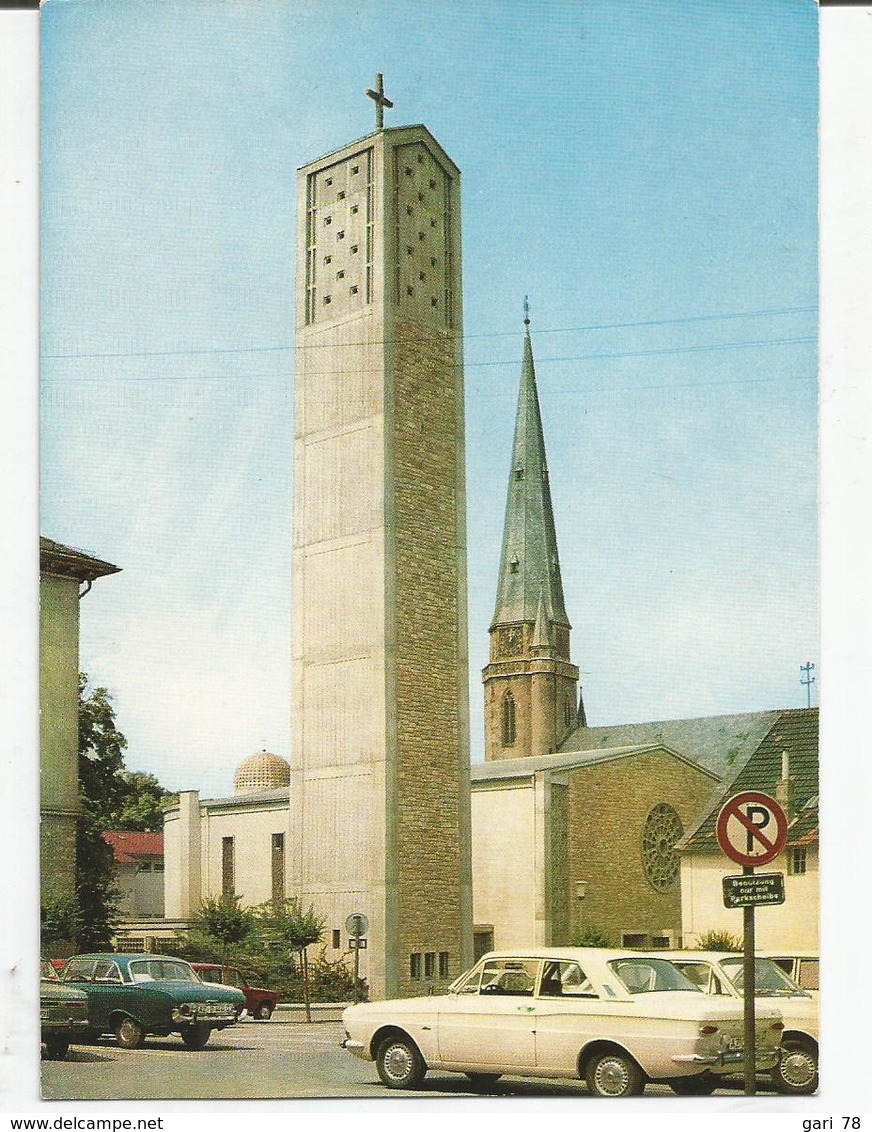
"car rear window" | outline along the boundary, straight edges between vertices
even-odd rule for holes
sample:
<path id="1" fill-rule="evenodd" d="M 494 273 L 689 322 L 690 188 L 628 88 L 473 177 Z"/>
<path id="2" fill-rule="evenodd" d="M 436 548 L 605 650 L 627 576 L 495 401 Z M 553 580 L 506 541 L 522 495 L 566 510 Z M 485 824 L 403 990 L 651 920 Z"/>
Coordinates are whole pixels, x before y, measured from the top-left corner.
<path id="1" fill-rule="evenodd" d="M 610 961 L 608 965 L 630 994 L 665 991 L 688 991 L 696 993 L 702 993 L 699 988 L 670 962 L 650 957 L 629 957 Z"/>

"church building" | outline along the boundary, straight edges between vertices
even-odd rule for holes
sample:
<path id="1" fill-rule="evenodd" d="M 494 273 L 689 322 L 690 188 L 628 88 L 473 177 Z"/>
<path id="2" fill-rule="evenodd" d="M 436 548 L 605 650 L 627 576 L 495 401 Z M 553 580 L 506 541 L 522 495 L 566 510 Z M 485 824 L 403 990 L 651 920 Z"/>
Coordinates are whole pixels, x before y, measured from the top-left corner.
<path id="1" fill-rule="evenodd" d="M 293 526 L 292 739 L 289 765 L 275 756 L 252 763 L 269 781 L 244 784 L 231 799 L 204 800 L 186 791 L 166 821 L 167 916 L 191 917 L 204 896 L 235 890 L 251 906 L 281 891 L 324 915 L 333 949 L 348 950 L 347 918 L 360 913 L 369 924 L 360 966 L 374 998 L 443 990 L 482 950 L 607 938 L 619 947 L 687 947 L 718 921 L 681 889 L 701 875 L 680 857 L 697 851 L 705 817 L 732 782 L 754 780 L 757 753 L 787 711 L 599 727 L 588 727 L 563 589 L 529 323 L 525 317 L 521 377 L 489 658 L 484 670 L 485 762 L 470 768 L 469 747 L 459 170 L 424 125 L 384 129 L 381 79 L 376 83 L 377 131 L 301 168 L 298 185 L 298 283 Z M 787 759 L 795 739 L 808 730 L 784 728 Z"/>

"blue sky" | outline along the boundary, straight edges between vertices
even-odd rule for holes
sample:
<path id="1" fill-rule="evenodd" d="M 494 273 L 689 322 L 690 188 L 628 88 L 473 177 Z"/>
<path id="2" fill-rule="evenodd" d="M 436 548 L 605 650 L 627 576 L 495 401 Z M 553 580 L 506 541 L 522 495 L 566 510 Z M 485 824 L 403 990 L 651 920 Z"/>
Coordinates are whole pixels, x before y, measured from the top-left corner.
<path id="1" fill-rule="evenodd" d="M 240 758 L 263 745 L 288 756 L 295 169 L 373 128 L 373 109 L 363 93 L 380 69 L 395 107 L 386 124 L 425 123 L 463 170 L 463 236 L 467 435 L 472 746 L 481 752 L 480 670 L 486 660 L 520 365 L 523 296 L 528 295 L 567 606 L 591 724 L 804 705 L 799 666 L 817 654 L 817 198 L 817 8 L 810 0 L 678 3 L 625 0 L 450 3 L 153 3 L 51 0 L 42 11 L 42 532 L 120 564 L 123 573 L 97 583 L 82 605 L 82 666 L 114 693 L 131 767 L 153 771 L 168 785 L 225 794 Z"/>

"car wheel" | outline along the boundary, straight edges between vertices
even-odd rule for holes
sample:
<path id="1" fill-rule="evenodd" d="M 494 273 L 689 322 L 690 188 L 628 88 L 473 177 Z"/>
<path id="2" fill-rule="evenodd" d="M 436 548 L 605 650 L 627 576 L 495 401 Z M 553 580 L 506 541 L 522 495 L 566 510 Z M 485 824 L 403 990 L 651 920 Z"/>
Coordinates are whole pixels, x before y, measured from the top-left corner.
<path id="1" fill-rule="evenodd" d="M 599 1097 L 624 1097 L 641 1095 L 644 1088 L 644 1078 L 636 1062 L 624 1052 L 618 1049 L 594 1055 L 587 1064 L 585 1078 L 589 1089 L 592 1094 Z"/>
<path id="2" fill-rule="evenodd" d="M 129 1017 L 124 1017 L 115 1025 L 114 1032 L 117 1044 L 123 1049 L 136 1049 L 141 1047 L 144 1042 L 146 1034 L 144 1028 L 136 1021 Z"/>
<path id="3" fill-rule="evenodd" d="M 805 1095 L 814 1093 L 818 1086 L 818 1061 L 816 1052 L 810 1043 L 797 1039 L 787 1039 L 782 1043 L 780 1063 L 772 1070 L 773 1081 L 779 1092 L 784 1094 Z"/>
<path id="4" fill-rule="evenodd" d="M 181 1038 L 186 1048 L 194 1050 L 203 1049 L 209 1040 L 211 1033 L 211 1027 L 204 1023 L 198 1023 L 184 1028 L 181 1032 Z"/>
<path id="5" fill-rule="evenodd" d="M 671 1090 L 679 1096 L 707 1096 L 712 1094 L 718 1085 L 718 1079 L 707 1073 L 702 1073 L 674 1079 L 669 1082 Z"/>
<path id="6" fill-rule="evenodd" d="M 416 1088 L 423 1080 L 427 1068 L 420 1053 L 412 1040 L 404 1036 L 394 1036 L 384 1040 L 379 1047 L 376 1059 L 378 1074 L 383 1084 L 391 1089 Z"/>
<path id="7" fill-rule="evenodd" d="M 256 1019 L 265 1021 L 270 1019 L 274 1008 L 272 1004 L 268 1002 L 262 1002 L 257 1008 L 254 1015 Z"/>
<path id="8" fill-rule="evenodd" d="M 60 1038 L 50 1038 L 45 1041 L 46 1053 L 46 1059 L 51 1060 L 63 1060 L 67 1055 L 70 1044 L 69 1040 Z"/>
<path id="9" fill-rule="evenodd" d="M 500 1080 L 502 1075 L 498 1073 L 487 1073 L 467 1072 L 465 1075 L 474 1087 L 483 1089 L 491 1087 Z"/>

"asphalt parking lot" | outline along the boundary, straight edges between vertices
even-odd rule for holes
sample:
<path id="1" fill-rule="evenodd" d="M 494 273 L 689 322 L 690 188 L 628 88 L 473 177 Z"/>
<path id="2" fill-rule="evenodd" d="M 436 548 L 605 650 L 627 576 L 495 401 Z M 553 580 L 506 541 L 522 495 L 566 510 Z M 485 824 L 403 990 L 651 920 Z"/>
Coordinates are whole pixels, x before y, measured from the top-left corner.
<path id="1" fill-rule="evenodd" d="M 42 1096 L 48 1100 L 149 1100 L 350 1097 L 382 1100 L 406 1097 L 576 1097 L 589 1099 L 586 1087 L 581 1081 L 552 1081 L 505 1077 L 484 1094 L 473 1089 L 464 1075 L 430 1072 L 419 1090 L 395 1091 L 381 1085 L 374 1064 L 361 1061 L 339 1048 L 344 1033 L 339 1021 L 304 1023 L 274 1020 L 263 1023 L 248 1020 L 213 1035 L 203 1051 L 185 1050 L 177 1034 L 165 1039 L 150 1037 L 140 1050 L 121 1050 L 108 1037 L 95 1044 L 73 1046 L 65 1062 L 42 1061 Z M 675 1097 L 667 1086 L 648 1085 L 644 1095 Z M 713 1095 L 736 1095 L 742 1091 L 739 1081 L 736 1088 L 719 1090 Z"/>

